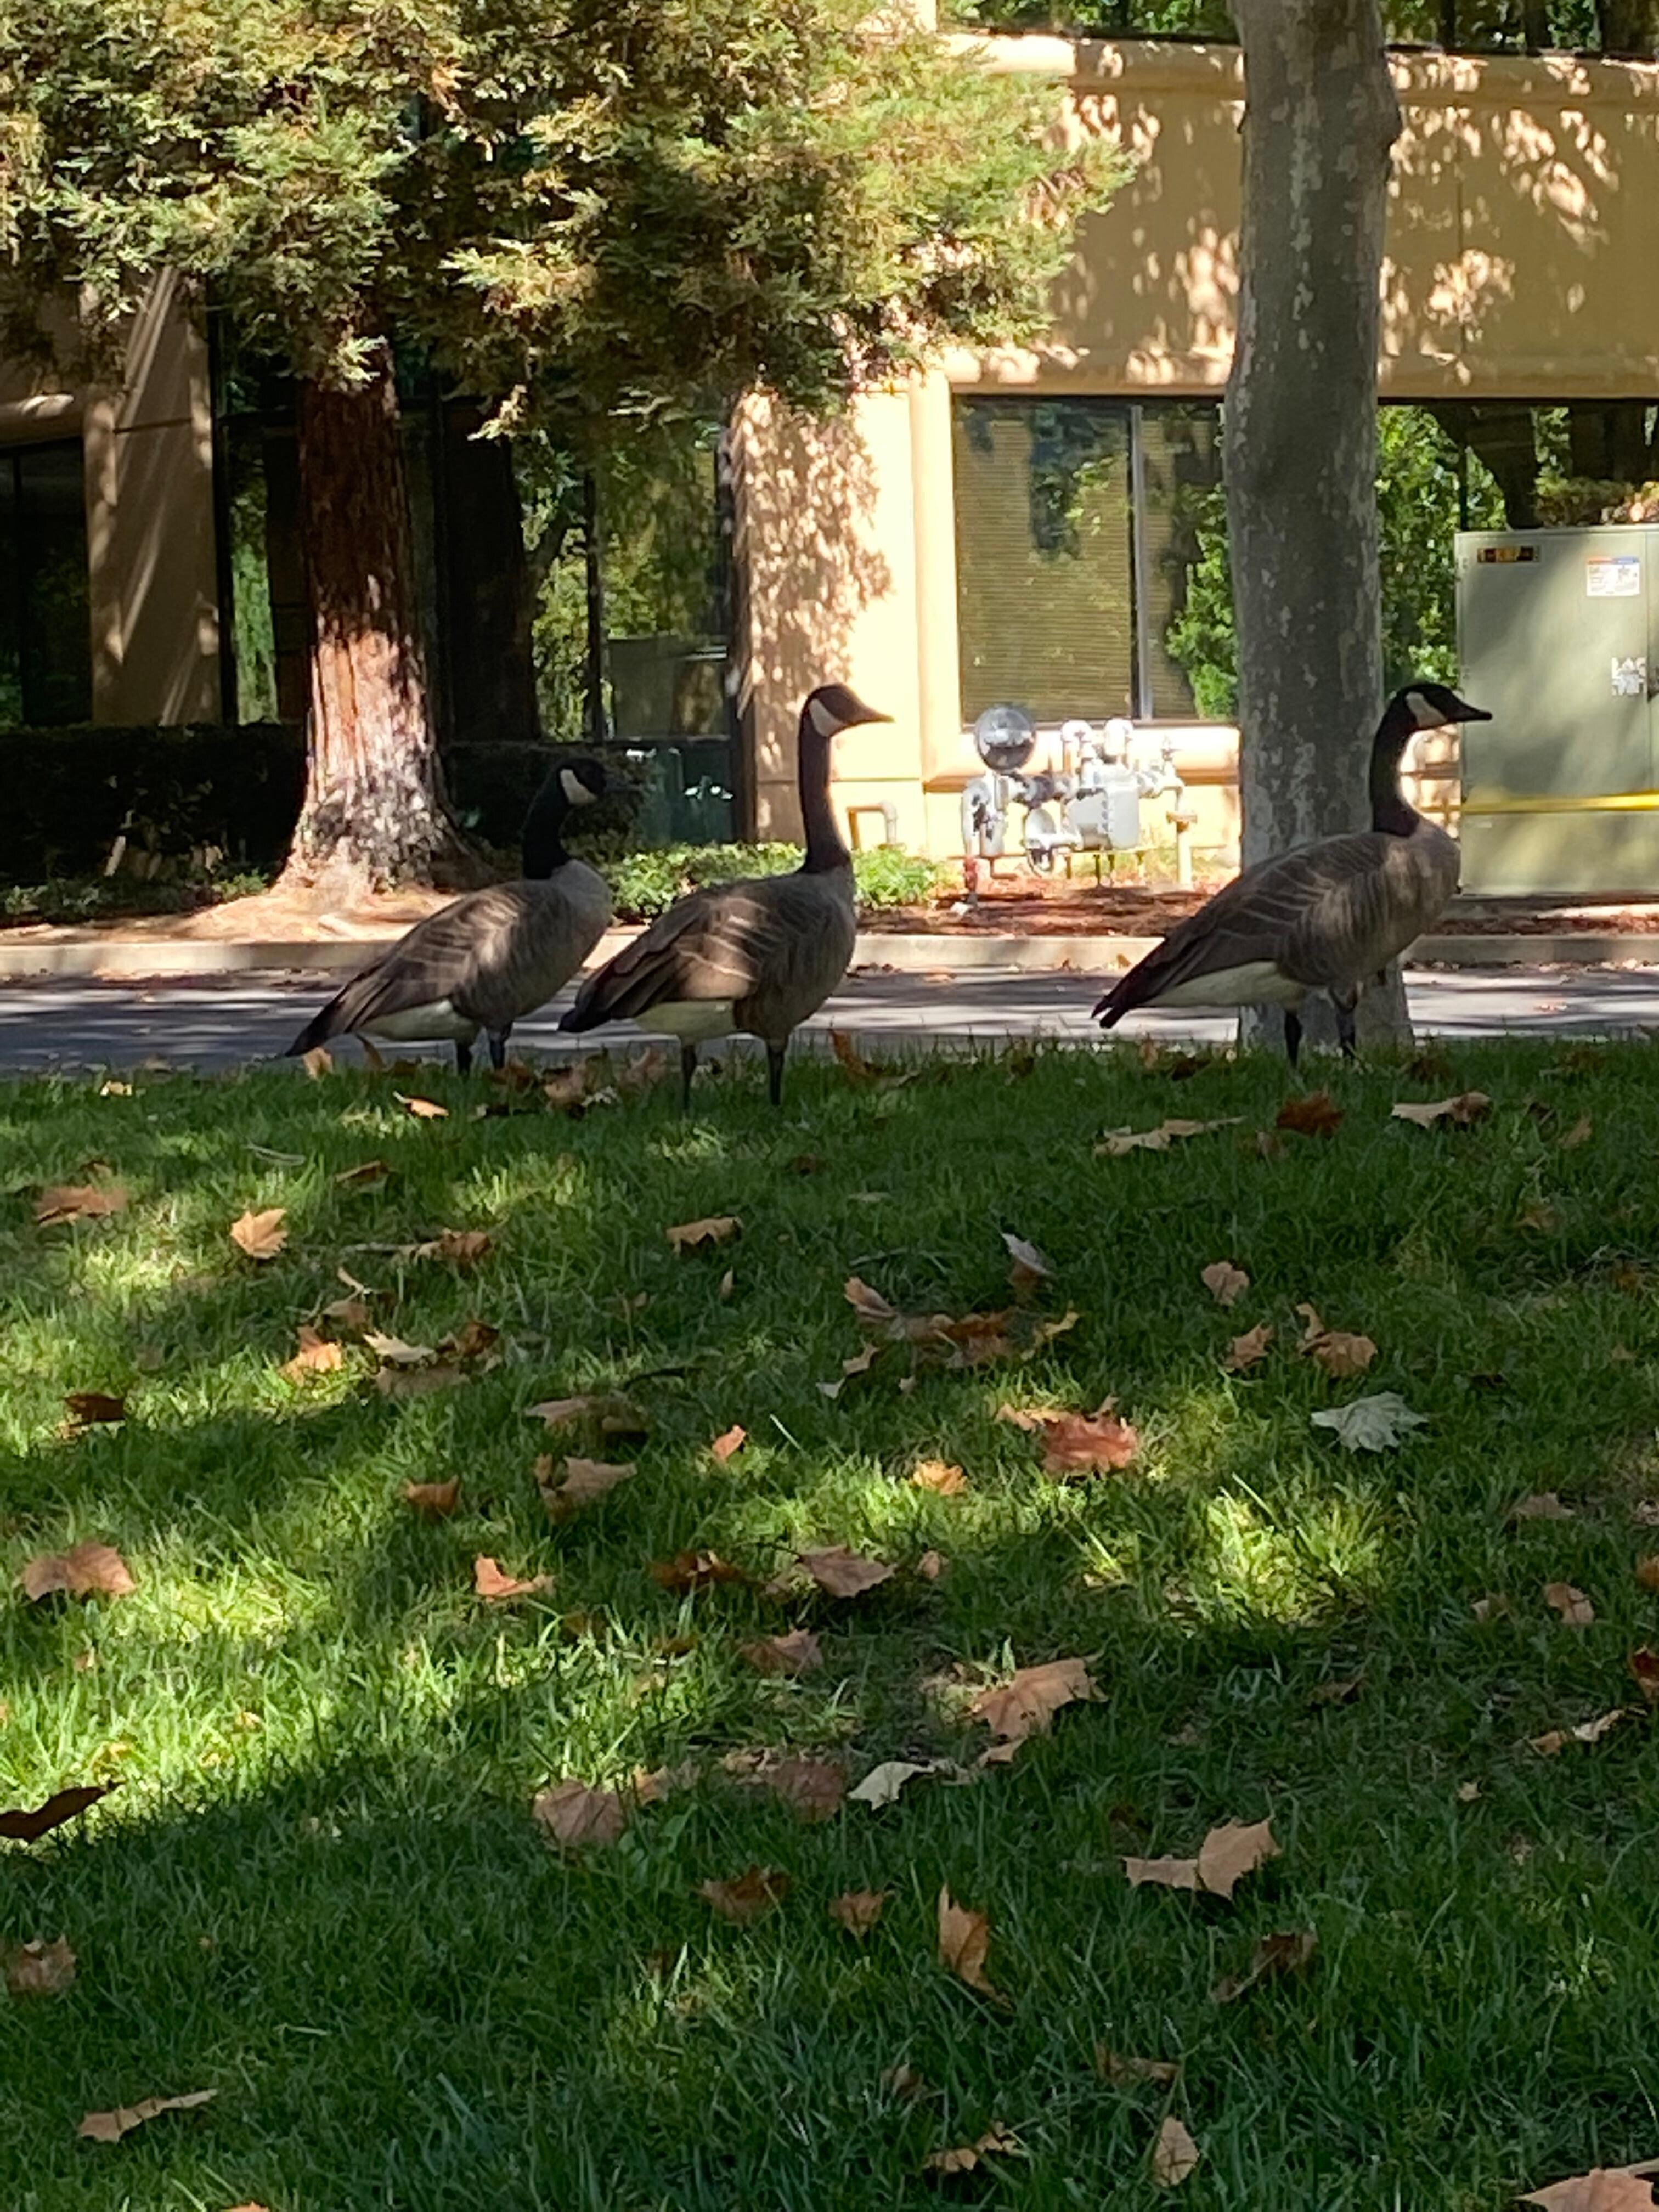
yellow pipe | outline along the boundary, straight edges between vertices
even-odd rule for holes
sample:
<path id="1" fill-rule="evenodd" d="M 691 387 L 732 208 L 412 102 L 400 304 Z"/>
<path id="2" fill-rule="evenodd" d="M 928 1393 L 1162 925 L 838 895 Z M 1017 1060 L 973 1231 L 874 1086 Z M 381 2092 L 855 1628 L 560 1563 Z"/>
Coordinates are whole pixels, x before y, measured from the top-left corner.
<path id="1" fill-rule="evenodd" d="M 1466 794 L 1462 803 L 1464 814 L 1534 814 L 1659 811 L 1659 791 L 1534 798 L 1513 797 L 1474 790 Z"/>

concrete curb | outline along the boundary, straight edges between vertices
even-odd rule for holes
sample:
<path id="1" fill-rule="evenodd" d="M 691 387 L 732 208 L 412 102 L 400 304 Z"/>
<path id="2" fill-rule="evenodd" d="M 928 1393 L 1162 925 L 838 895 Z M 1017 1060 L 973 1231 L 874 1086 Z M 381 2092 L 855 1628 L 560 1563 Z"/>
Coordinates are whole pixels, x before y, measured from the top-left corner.
<path id="1" fill-rule="evenodd" d="M 376 958 L 397 939 L 395 936 L 284 943 L 87 937 L 8 942 L 0 932 L 0 982 L 37 980 L 199 978 L 280 972 L 305 975 L 349 973 Z M 877 931 L 860 933 L 854 968 L 947 976 L 995 970 L 1000 973 L 1108 975 L 1129 968 L 1159 940 L 1156 937 L 1097 934 L 1068 936 L 938 935 Z M 1411 950 L 1410 964 L 1454 967 L 1659 965 L 1659 935 L 1589 933 L 1425 937 Z M 593 956 L 594 964 L 608 957 L 636 933 L 614 929 L 603 938 Z"/>

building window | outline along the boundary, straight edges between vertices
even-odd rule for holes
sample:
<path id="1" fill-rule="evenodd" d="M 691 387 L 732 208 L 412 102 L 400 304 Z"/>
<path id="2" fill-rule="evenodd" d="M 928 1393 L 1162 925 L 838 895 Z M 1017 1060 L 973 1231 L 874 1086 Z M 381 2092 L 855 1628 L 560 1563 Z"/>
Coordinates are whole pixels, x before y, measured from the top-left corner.
<path id="1" fill-rule="evenodd" d="M 0 450 L 0 725 L 47 726 L 87 720 L 91 713 L 91 652 L 82 451 L 78 439 Z"/>

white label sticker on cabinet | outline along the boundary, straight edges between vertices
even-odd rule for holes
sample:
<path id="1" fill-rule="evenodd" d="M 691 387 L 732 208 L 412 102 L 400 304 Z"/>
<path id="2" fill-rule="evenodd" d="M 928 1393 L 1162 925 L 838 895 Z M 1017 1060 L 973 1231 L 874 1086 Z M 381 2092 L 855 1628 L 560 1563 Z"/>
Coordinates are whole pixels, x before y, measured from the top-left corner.
<path id="1" fill-rule="evenodd" d="M 1639 597 L 1642 589 L 1641 561 L 1638 555 L 1590 556 L 1585 562 L 1587 595 L 1592 598 Z"/>
<path id="2" fill-rule="evenodd" d="M 1614 657 L 1611 665 L 1613 696 L 1642 698 L 1648 693 L 1647 656 L 1632 656 L 1623 659 Z"/>

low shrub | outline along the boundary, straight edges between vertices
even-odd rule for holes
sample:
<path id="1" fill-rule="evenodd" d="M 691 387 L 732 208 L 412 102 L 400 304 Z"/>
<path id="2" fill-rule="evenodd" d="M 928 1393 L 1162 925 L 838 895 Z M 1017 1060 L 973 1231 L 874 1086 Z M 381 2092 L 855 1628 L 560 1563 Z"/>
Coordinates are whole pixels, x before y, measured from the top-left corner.
<path id="1" fill-rule="evenodd" d="M 746 878 L 783 873 L 799 866 L 802 849 L 788 843 L 679 846 L 592 857 L 611 884 L 619 921 L 649 921 L 688 890 Z M 923 902 L 936 887 L 939 872 L 934 863 L 886 846 L 854 855 L 854 872 L 860 905 L 867 909 L 898 907 Z"/>

